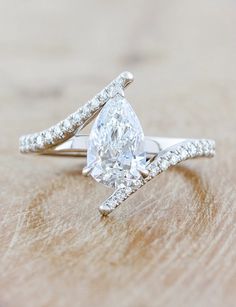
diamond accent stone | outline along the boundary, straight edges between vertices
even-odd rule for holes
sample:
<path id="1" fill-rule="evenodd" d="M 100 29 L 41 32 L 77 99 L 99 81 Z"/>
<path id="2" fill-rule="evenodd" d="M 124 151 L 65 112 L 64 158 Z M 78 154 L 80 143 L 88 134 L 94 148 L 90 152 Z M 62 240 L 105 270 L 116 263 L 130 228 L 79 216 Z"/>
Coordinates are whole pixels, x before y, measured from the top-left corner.
<path id="1" fill-rule="evenodd" d="M 87 104 L 83 107 L 82 112 L 82 116 L 85 121 L 89 116 L 91 112 L 90 106 L 91 105 Z"/>
<path id="2" fill-rule="evenodd" d="M 160 164 L 160 167 L 162 171 L 167 170 L 170 165 L 168 161 L 164 159 L 163 159 Z"/>
<path id="3" fill-rule="evenodd" d="M 72 121 L 74 126 L 75 124 L 75 126 L 79 124 L 80 122 L 81 124 L 82 118 L 82 112 L 81 114 L 80 110 L 79 110 L 72 115 Z"/>
<path id="4" fill-rule="evenodd" d="M 101 102 L 102 103 L 103 103 L 102 98 L 100 101 L 100 96 L 93 98 L 91 102 L 91 103 L 93 110 L 97 110 L 99 107 Z"/>
<path id="5" fill-rule="evenodd" d="M 63 123 L 63 131 L 68 132 L 66 131 L 71 131 L 73 126 L 73 124 L 70 118 L 68 118 L 64 120 Z"/>
<path id="6" fill-rule="evenodd" d="M 97 98 L 98 98 L 99 103 L 103 104 L 105 102 L 109 99 L 109 95 L 107 91 L 106 90 L 105 88 L 104 90 L 102 90 L 99 94 Z"/>
<path id="7" fill-rule="evenodd" d="M 159 171 L 160 173 L 160 170 L 158 166 L 154 163 L 151 163 L 148 167 L 149 172 L 151 177 L 155 177 L 158 173 Z"/>
<path id="8" fill-rule="evenodd" d="M 51 131 L 49 130 L 45 132 L 45 140 L 47 144 L 51 144 L 53 141 L 53 135 Z"/>
<path id="9" fill-rule="evenodd" d="M 55 134 L 58 138 L 62 138 L 63 136 L 63 132 L 61 128 L 61 123 L 57 124 L 54 128 L 54 132 Z"/>
<path id="10" fill-rule="evenodd" d="M 115 97 L 117 94 L 123 97 L 124 97 L 124 91 L 122 87 L 119 83 L 115 82 L 109 86 L 107 90 L 108 93 L 111 98 Z"/>
<path id="11" fill-rule="evenodd" d="M 193 157 L 195 156 L 197 151 L 195 146 L 193 145 L 195 144 L 190 143 L 188 149 L 190 156 Z"/>
<path id="12" fill-rule="evenodd" d="M 38 135 L 37 138 L 37 145 L 38 147 L 42 147 L 43 145 L 43 139 L 42 135 Z"/>
<path id="13" fill-rule="evenodd" d="M 142 128 L 136 115 L 127 100 L 119 95 L 109 100 L 100 113 L 95 122 L 90 133 L 88 150 L 87 155 L 87 167 L 91 169 L 91 174 L 95 180 L 113 188 L 136 185 L 136 183 L 142 176 L 139 170 L 145 168 L 146 162 L 146 155 L 144 151 L 144 136 Z"/>
<path id="14" fill-rule="evenodd" d="M 188 153 L 187 150 L 186 150 L 182 147 L 180 150 L 181 159 L 184 160 L 188 157 Z"/>
<path id="15" fill-rule="evenodd" d="M 176 165 L 178 162 L 178 156 L 174 153 L 172 153 L 172 155 L 170 159 L 171 165 Z"/>

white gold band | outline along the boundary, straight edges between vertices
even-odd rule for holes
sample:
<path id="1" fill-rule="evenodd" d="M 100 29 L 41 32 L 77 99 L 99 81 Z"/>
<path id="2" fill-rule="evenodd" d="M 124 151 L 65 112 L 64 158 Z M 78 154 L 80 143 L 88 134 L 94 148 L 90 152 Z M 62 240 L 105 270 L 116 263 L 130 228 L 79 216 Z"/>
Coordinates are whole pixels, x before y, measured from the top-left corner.
<path id="1" fill-rule="evenodd" d="M 201 157 L 213 157 L 215 154 L 215 141 L 203 139 L 199 140 L 191 140 L 189 139 L 176 144 L 166 148 L 166 149 L 160 151 L 148 165 L 147 167 L 148 173 L 147 177 L 138 181 L 136 186 L 130 187 L 126 187 L 116 190 L 104 203 L 100 205 L 99 210 L 102 215 L 108 215 L 122 203 L 131 195 L 156 176 L 162 173 L 162 172 L 179 163 L 189 159 Z"/>
<path id="2" fill-rule="evenodd" d="M 111 98 L 118 94 L 124 97 L 124 90 L 133 80 L 133 75 L 128 72 L 123 72 L 107 86 L 84 105 L 75 112 L 68 116 L 68 117 L 57 124 L 43 131 L 21 136 L 19 142 L 19 148 L 21 153 L 42 153 L 46 150 L 50 148 L 60 144 L 64 142 L 76 134 L 78 131 L 83 129 L 97 114 L 106 103 Z"/>

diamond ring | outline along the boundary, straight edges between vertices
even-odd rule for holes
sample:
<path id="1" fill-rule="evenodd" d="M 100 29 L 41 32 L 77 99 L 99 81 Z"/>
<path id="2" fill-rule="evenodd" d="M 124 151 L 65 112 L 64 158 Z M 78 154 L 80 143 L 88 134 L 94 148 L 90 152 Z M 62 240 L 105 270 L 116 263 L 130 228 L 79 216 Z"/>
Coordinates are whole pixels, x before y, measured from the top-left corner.
<path id="1" fill-rule="evenodd" d="M 124 90 L 133 80 L 133 76 L 130 72 L 125 72 L 120 75 L 82 107 L 62 121 L 48 129 L 40 132 L 22 136 L 20 139 L 20 151 L 23 153 L 35 153 L 51 155 L 74 156 L 82 157 L 87 156 L 87 164 L 84 168 L 82 173 L 87 176 L 90 175 L 98 182 L 102 183 L 109 187 L 114 189 L 112 195 L 100 205 L 99 210 L 102 215 L 107 215 L 120 205 L 125 200 L 153 178 L 170 167 L 187 159 L 199 157 L 213 157 L 215 153 L 215 143 L 213 140 L 201 139 L 185 139 L 150 137 L 145 137 L 140 123 L 136 115 L 131 106 L 125 98 Z M 93 120 L 95 119 L 89 136 L 81 134 L 82 129 Z"/>

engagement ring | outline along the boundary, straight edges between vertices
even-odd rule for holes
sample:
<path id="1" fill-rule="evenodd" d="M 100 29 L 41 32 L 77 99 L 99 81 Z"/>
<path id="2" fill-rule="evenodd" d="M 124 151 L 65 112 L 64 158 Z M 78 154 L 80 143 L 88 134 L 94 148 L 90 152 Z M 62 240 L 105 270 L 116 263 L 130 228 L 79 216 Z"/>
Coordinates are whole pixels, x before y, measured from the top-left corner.
<path id="1" fill-rule="evenodd" d="M 51 155 L 74 156 L 87 156 L 87 164 L 84 168 L 82 173 L 87 176 L 91 175 L 96 181 L 114 189 L 113 193 L 104 203 L 100 205 L 99 210 L 102 215 L 108 215 L 132 194 L 138 190 L 144 185 L 162 172 L 182 161 L 192 158 L 201 157 L 213 157 L 215 153 L 215 143 L 213 140 L 201 139 L 196 139 L 148 137 L 144 136 L 143 130 L 137 117 L 131 106 L 125 98 L 124 90 L 133 80 L 133 75 L 127 71 L 121 74 L 99 93 L 82 107 L 62 121 L 48 129 L 40 132 L 22 136 L 20 139 L 20 151 L 23 153 L 34 153 Z M 82 129 L 93 120 L 95 119 L 89 136 L 81 134 Z"/>

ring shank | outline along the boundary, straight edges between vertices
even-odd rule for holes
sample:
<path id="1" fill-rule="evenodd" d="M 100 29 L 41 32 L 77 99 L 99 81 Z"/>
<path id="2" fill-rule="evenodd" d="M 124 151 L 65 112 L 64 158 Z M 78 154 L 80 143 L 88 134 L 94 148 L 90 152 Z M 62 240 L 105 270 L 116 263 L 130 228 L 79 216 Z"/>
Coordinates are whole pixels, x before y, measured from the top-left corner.
<path id="1" fill-rule="evenodd" d="M 51 148 L 42 152 L 41 154 L 46 155 L 60 156 L 79 157 L 87 157 L 87 152 L 89 141 L 89 135 L 76 135 L 63 143 L 57 146 Z M 186 141 L 191 139 L 177 138 L 170 138 L 158 137 L 146 136 L 144 140 L 144 148 L 145 152 L 149 155 L 155 155 L 164 150 L 179 143 Z"/>

